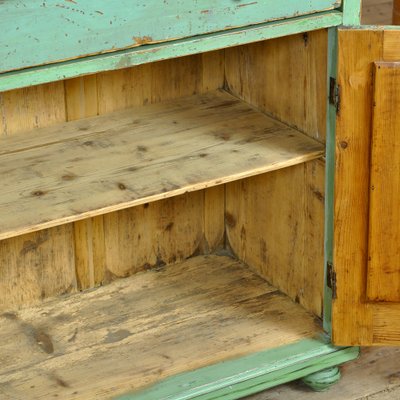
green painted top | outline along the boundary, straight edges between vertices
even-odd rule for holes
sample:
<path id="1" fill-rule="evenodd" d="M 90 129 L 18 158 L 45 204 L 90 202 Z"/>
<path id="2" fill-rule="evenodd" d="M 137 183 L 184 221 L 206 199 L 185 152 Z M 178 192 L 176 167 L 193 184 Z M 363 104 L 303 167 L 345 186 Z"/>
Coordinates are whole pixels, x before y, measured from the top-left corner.
<path id="1" fill-rule="evenodd" d="M 109 0 L 105 1 L 91 0 L 0 0 L 0 25 L 2 29 L 0 52 L 0 73 L 13 70 L 52 63 L 140 46 L 147 44 L 164 42 L 273 21 L 330 10 L 340 7 L 341 0 L 207 0 Z"/>

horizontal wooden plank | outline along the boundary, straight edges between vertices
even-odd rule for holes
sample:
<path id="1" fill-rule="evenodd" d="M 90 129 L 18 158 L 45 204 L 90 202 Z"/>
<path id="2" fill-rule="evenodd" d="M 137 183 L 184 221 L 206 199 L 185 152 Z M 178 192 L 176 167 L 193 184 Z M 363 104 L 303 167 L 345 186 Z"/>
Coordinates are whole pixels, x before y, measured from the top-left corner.
<path id="1" fill-rule="evenodd" d="M 65 60 L 140 46 L 145 44 L 163 42 L 246 26 L 334 9 L 340 6 L 341 0 L 310 0 L 303 2 L 292 0 L 277 1 L 271 0 L 255 1 L 209 0 L 172 1 L 154 0 L 111 0 L 100 3 L 95 0 L 76 1 L 40 0 L 13 0 L 0 3 L 0 26 L 2 26 L 2 44 L 0 48 L 0 72 L 26 68 Z"/>
<path id="2" fill-rule="evenodd" d="M 0 360 L 0 382 L 2 395 L 17 399 L 28 393 L 31 400 L 57 397 L 75 399 L 104 399 L 144 387 L 172 375 L 199 368 L 226 360 L 293 343 L 322 334 L 322 330 L 312 315 L 268 284 L 239 261 L 224 256 L 200 256 L 165 268 L 144 272 L 98 289 L 64 298 L 51 300 L 37 307 L 0 315 Z"/>
<path id="3" fill-rule="evenodd" d="M 342 13 L 338 11 L 330 11 L 312 15 L 271 22 L 204 35 L 164 43 L 144 45 L 139 47 L 93 56 L 43 66 L 27 68 L 17 71 L 0 74 L 0 92 L 13 89 L 36 85 L 99 72 L 119 69 L 151 62 L 221 49 L 274 38 L 336 26 L 342 24 Z"/>
<path id="4" fill-rule="evenodd" d="M 85 119 L 34 131 L 29 134 L 0 139 L 0 174 L 2 182 L 0 239 L 70 222 L 212 186 L 290 166 L 320 157 L 324 152 L 323 145 L 295 130 L 255 110 L 245 103 L 221 90 L 205 94 L 132 109 L 103 116 Z"/>

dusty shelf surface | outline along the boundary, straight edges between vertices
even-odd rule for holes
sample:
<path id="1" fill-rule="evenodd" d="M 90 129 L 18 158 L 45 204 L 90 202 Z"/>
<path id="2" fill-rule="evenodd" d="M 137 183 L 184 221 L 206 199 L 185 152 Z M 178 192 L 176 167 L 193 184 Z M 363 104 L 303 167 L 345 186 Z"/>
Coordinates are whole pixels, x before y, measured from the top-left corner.
<path id="1" fill-rule="evenodd" d="M 324 152 L 324 146 L 299 132 L 255 110 L 245 103 L 223 91 L 209 93 L 131 109 L 102 116 L 84 119 L 9 137 L 0 138 L 0 171 L 2 192 L 0 198 L 1 221 L 0 226 L 0 240 L 86 218 L 208 187 L 301 163 L 320 157 Z"/>
<path id="2" fill-rule="evenodd" d="M 251 271 L 246 265 L 230 257 L 210 255 L 194 257 L 184 262 L 159 269 L 146 271 L 97 289 L 44 302 L 41 306 L 0 314 L 0 398 L 5 399 L 106 399 L 145 387 L 172 375 L 267 349 L 289 344 L 321 333 L 321 329 L 313 316 Z"/>

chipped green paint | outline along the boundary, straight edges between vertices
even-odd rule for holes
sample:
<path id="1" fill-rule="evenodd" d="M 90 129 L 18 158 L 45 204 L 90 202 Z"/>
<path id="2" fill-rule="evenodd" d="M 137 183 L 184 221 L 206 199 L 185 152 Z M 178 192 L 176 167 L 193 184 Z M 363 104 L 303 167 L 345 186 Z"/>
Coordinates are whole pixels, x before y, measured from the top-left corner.
<path id="1" fill-rule="evenodd" d="M 343 24 L 348 26 L 353 25 L 358 25 L 360 24 L 361 14 L 361 0 L 344 0 L 342 9 L 344 14 L 343 19 Z"/>
<path id="2" fill-rule="evenodd" d="M 89 0 L 2 0 L 0 4 L 0 25 L 2 29 L 0 52 L 0 71 L 2 72 L 63 61 L 70 59 L 135 47 L 150 43 L 158 43 L 246 26 L 331 10 L 340 7 L 340 0 L 309 0 L 305 1 L 291 0 L 112 0 L 105 1 Z"/>
<path id="3" fill-rule="evenodd" d="M 313 390 L 318 392 L 327 391 L 330 387 L 339 382 L 341 375 L 339 367 L 332 367 L 327 369 L 314 373 L 302 379 L 303 382 Z"/>
<path id="4" fill-rule="evenodd" d="M 328 264 L 334 265 L 333 260 L 333 256 L 334 216 L 334 181 L 335 159 L 335 138 L 336 116 L 336 106 L 329 103 L 329 98 L 327 98 L 327 124 L 326 153 L 325 186 L 325 235 L 324 252 L 325 256 L 324 271 L 324 303 L 323 322 L 325 331 L 331 334 L 332 302 L 332 292 L 331 288 L 327 286 L 328 276 L 327 268 Z M 328 32 L 327 76 L 327 93 L 329 93 L 330 87 L 330 78 L 336 79 L 337 73 L 337 28 L 330 28 Z"/>
<path id="5" fill-rule="evenodd" d="M 267 23 L 241 29 L 233 29 L 228 31 L 164 43 L 143 46 L 122 51 L 53 64 L 45 66 L 29 68 L 19 71 L 0 74 L 0 92 L 18 88 L 41 84 L 99 72 L 113 70 L 156 61 L 230 47 L 273 38 L 340 25 L 342 21 L 342 12 L 333 11 L 305 17 L 299 17 L 288 20 Z"/>
<path id="6" fill-rule="evenodd" d="M 309 375 L 341 364 L 354 359 L 358 357 L 358 349 L 350 347 L 346 348 L 338 348 L 330 345 L 327 338 L 323 337 L 319 339 L 310 339 L 301 341 L 294 344 L 260 352 L 237 359 L 227 361 L 168 378 L 142 391 L 129 394 L 119 397 L 115 400 L 185 400 L 192 399 L 201 400 L 222 399 L 226 400 L 237 399 L 269 388 L 287 382 L 305 377 Z"/>

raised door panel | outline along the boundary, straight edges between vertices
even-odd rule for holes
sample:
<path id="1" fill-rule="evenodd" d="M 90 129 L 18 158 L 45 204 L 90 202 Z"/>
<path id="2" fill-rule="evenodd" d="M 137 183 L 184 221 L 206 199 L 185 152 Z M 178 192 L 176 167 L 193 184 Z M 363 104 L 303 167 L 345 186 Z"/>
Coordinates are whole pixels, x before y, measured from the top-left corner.
<path id="1" fill-rule="evenodd" d="M 400 62 L 376 62 L 374 66 L 374 91 L 372 115 L 372 127 L 370 173 L 368 256 L 367 297 L 370 301 L 400 302 Z"/>

